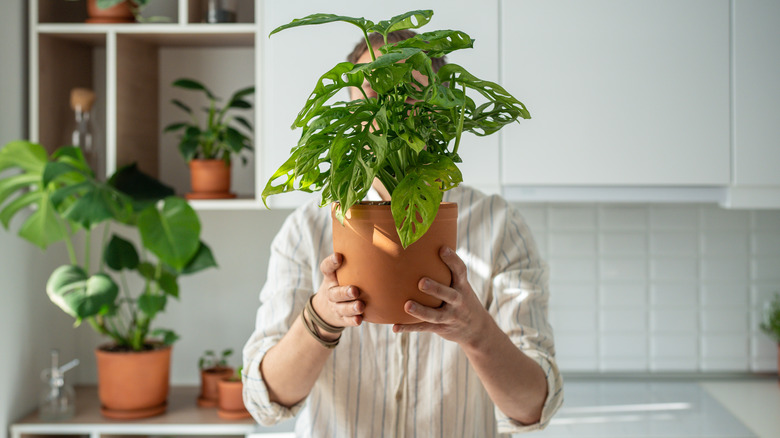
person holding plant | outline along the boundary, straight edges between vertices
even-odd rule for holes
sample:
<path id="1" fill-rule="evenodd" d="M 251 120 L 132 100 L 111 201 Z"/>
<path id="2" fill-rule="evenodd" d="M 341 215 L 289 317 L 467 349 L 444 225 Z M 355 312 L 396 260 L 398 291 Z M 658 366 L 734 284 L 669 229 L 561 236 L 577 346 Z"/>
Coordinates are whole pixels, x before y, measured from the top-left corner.
<path id="1" fill-rule="evenodd" d="M 445 192 L 442 201 L 458 203 L 458 248 L 441 248 L 440 258 L 452 271 L 452 284 L 444 285 L 423 277 L 418 284 L 421 291 L 444 301 L 438 309 L 407 301 L 404 310 L 422 322 L 403 325 L 361 324 L 365 304 L 357 287 L 337 283 L 338 270 L 342 262 L 341 254 L 333 254 L 329 211 L 311 203 L 298 209 L 288 218 L 272 244 L 267 281 L 260 294 L 261 304 L 257 314 L 256 329 L 244 347 L 244 401 L 255 420 L 267 426 L 299 414 L 296 436 L 494 436 L 543 429 L 563 402 L 562 380 L 556 364 L 552 330 L 547 320 L 548 270 L 521 215 L 501 197 L 485 195 L 462 184 Z M 407 30 L 367 36 L 374 48 L 403 41 L 416 34 Z M 372 60 L 365 40 L 348 57 L 355 66 Z M 376 98 L 368 83 L 350 90 L 352 100 Z M 391 200 L 380 179 L 375 179 L 369 198 Z M 436 70 L 444 63 L 442 59 L 433 62 Z M 424 87 L 426 77 L 414 75 Z"/>

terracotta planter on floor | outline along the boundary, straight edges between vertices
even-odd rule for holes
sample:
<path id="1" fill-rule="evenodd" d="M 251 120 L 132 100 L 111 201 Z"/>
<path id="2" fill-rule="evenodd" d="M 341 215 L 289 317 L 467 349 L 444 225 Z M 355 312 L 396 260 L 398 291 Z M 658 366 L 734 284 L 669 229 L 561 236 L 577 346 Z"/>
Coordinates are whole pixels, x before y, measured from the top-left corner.
<path id="1" fill-rule="evenodd" d="M 219 393 L 218 400 L 218 416 L 224 419 L 239 419 L 252 417 L 246 409 L 243 400 L 243 385 L 241 380 L 232 380 L 228 378 L 224 378 L 218 382 L 218 389 Z"/>
<path id="2" fill-rule="evenodd" d="M 450 285 L 451 273 L 438 254 L 442 246 L 457 248 L 457 203 L 442 203 L 434 223 L 423 237 L 405 249 L 401 245 L 389 205 L 377 205 L 373 203 L 362 203 L 349 208 L 343 227 L 334 216 L 335 205 L 332 209 L 334 252 L 343 254 L 343 266 L 336 272 L 340 285 L 355 285 L 361 290 L 361 298 L 365 303 L 364 322 L 390 324 L 399 323 L 404 324 L 420 322 L 403 310 L 404 303 L 410 299 L 431 307 L 439 306 L 441 301 L 419 291 L 418 284 L 421 277 L 429 277 L 440 283 Z"/>
<path id="3" fill-rule="evenodd" d="M 122 419 L 132 419 L 150 417 L 164 413 L 167 407 L 167 398 L 169 390 L 169 378 L 171 346 L 158 346 L 154 349 L 140 352 L 108 351 L 106 346 L 100 346 L 95 352 L 97 361 L 98 383 L 98 392 L 101 403 L 101 414 L 107 418 Z"/>
<path id="4" fill-rule="evenodd" d="M 86 21 L 88 23 L 128 23 L 135 22 L 136 20 L 129 1 L 125 1 L 107 9 L 102 9 L 97 6 L 97 0 L 87 0 L 87 11 L 88 17 Z"/>
<path id="5" fill-rule="evenodd" d="M 204 160 L 194 159 L 189 162 L 192 191 L 184 196 L 188 199 L 219 199 L 236 198 L 235 194 L 230 192 L 231 180 L 231 167 L 223 160 Z"/>
<path id="6" fill-rule="evenodd" d="M 215 367 L 211 368 L 200 370 L 201 380 L 201 391 L 197 400 L 198 407 L 216 407 L 218 399 L 218 384 L 221 379 L 231 377 L 234 372 L 233 368 L 227 367 Z"/>

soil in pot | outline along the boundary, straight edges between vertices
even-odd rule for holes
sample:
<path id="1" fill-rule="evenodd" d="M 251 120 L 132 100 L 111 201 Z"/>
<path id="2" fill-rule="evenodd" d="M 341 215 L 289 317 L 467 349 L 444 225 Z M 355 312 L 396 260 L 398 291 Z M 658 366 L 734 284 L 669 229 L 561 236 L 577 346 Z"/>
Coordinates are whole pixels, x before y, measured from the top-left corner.
<path id="1" fill-rule="evenodd" d="M 169 382 L 171 347 L 167 346 L 149 344 L 148 349 L 139 352 L 122 350 L 113 345 L 105 345 L 95 349 L 98 375 L 98 392 L 101 403 L 101 414 L 107 418 L 120 419 L 133 419 L 149 417 L 162 414 L 166 411 Z"/>
<path id="2" fill-rule="evenodd" d="M 87 11 L 88 17 L 86 21 L 88 23 L 131 23 L 136 21 L 129 1 L 125 1 L 109 8 L 102 9 L 97 6 L 97 0 L 87 0 Z"/>
<path id="3" fill-rule="evenodd" d="M 189 162 L 192 191 L 184 196 L 189 200 L 202 199 L 224 199 L 235 198 L 236 194 L 230 192 L 231 182 L 231 166 L 227 164 L 224 160 L 204 160 L 194 159 Z"/>
<path id="4" fill-rule="evenodd" d="M 220 380 L 231 377 L 234 372 L 233 368 L 227 367 L 214 367 L 200 370 L 201 380 L 201 391 L 197 399 L 198 406 L 203 407 L 216 407 L 218 400 L 218 384 Z"/>
<path id="5" fill-rule="evenodd" d="M 430 307 L 439 307 L 441 301 L 419 291 L 418 284 L 421 278 L 428 277 L 440 283 L 450 285 L 451 273 L 438 254 L 442 245 L 457 249 L 457 203 L 442 203 L 434 223 L 423 237 L 405 249 L 401 245 L 390 209 L 390 205 L 365 202 L 351 207 L 342 226 L 334 216 L 335 205 L 332 209 L 334 251 L 343 255 L 343 264 L 336 273 L 340 284 L 357 286 L 361 292 L 361 298 L 365 303 L 364 321 L 385 324 L 406 324 L 420 322 L 402 309 L 406 301 L 413 300 Z"/>
<path id="6" fill-rule="evenodd" d="M 224 378 L 218 382 L 218 389 L 219 393 L 218 400 L 218 416 L 224 419 L 240 419 L 252 417 L 246 409 L 243 400 L 243 384 L 241 380 L 235 380 L 228 378 Z"/>

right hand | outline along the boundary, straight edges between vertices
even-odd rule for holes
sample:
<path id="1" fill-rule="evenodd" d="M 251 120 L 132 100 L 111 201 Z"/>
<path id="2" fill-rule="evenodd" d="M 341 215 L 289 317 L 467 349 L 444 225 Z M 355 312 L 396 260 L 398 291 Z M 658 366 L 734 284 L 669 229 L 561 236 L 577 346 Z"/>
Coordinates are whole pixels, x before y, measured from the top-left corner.
<path id="1" fill-rule="evenodd" d="M 356 326 L 360 325 L 363 319 L 362 315 L 365 309 L 365 303 L 360 300 L 360 292 L 358 288 L 352 285 L 340 286 L 336 276 L 336 270 L 342 266 L 342 254 L 335 253 L 328 256 L 320 263 L 320 270 L 323 275 L 323 281 L 314 297 L 312 305 L 319 316 L 331 325 L 339 327 Z"/>

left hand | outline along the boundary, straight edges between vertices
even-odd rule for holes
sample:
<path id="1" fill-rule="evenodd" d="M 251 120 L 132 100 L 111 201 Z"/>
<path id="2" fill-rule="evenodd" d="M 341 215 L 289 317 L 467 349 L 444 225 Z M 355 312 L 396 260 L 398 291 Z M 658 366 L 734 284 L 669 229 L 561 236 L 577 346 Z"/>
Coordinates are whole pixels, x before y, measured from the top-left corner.
<path id="1" fill-rule="evenodd" d="M 452 286 L 443 285 L 427 277 L 422 278 L 418 284 L 420 291 L 443 301 L 442 305 L 437 308 L 428 307 L 412 300 L 407 301 L 404 306 L 405 312 L 423 321 L 412 324 L 396 324 L 392 327 L 395 333 L 410 332 L 433 332 L 448 340 L 452 341 L 464 346 L 473 344 L 479 341 L 481 337 L 480 333 L 487 327 L 487 321 L 492 319 L 477 297 L 467 279 L 467 269 L 465 264 L 452 249 L 443 246 L 439 253 L 442 260 L 449 268 L 452 274 Z"/>

